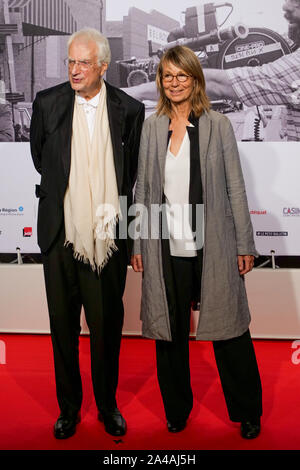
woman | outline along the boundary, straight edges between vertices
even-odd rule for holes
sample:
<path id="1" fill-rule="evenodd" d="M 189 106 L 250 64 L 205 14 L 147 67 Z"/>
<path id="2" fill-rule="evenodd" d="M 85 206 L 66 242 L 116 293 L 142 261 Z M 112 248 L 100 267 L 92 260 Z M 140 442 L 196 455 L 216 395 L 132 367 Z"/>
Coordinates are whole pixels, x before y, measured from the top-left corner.
<path id="1" fill-rule="evenodd" d="M 143 274 L 141 318 L 143 323 L 143 336 L 156 339 L 157 371 L 169 432 L 178 432 L 185 428 L 193 403 L 193 396 L 190 383 L 189 356 L 190 305 L 200 301 L 200 313 L 196 338 L 200 340 L 212 340 L 217 364 L 230 419 L 241 424 L 241 433 L 244 438 L 254 438 L 260 433 L 260 417 L 262 412 L 260 379 L 253 347 L 248 328 L 250 317 L 243 276 L 252 269 L 256 252 L 236 141 L 230 122 L 224 115 L 211 111 L 205 88 L 204 76 L 196 55 L 187 47 L 177 46 L 165 52 L 158 67 L 156 81 L 160 96 L 156 113 L 145 121 L 141 139 L 136 197 L 136 203 L 145 207 L 140 226 L 141 234 L 135 242 L 132 264 L 134 270 Z M 160 237 L 156 236 L 154 208 L 163 204 L 164 209 L 160 222 Z M 188 204 L 192 209 L 189 214 L 184 209 Z M 169 236 L 165 238 L 165 226 Z M 204 204 L 204 219 L 201 209 Z"/>

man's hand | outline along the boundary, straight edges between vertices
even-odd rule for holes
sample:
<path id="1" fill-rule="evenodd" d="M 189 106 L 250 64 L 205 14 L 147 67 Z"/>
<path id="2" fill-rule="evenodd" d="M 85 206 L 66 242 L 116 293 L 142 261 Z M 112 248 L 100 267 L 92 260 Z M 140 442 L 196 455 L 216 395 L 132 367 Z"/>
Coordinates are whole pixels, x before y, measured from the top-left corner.
<path id="1" fill-rule="evenodd" d="M 238 100 L 238 96 L 233 88 L 225 70 L 219 69 L 215 69 L 205 68 L 203 71 L 205 77 L 206 85 L 206 92 L 208 96 L 211 100 L 218 100 L 223 99 Z"/>
<path id="2" fill-rule="evenodd" d="M 138 254 L 137 255 L 133 255 L 131 258 L 131 265 L 134 271 L 137 272 L 143 272 L 143 268 L 142 255 Z"/>
<path id="3" fill-rule="evenodd" d="M 159 97 L 158 91 L 157 90 L 155 81 L 151 82 L 143 83 L 139 85 L 131 86 L 132 87 L 121 88 L 124 92 L 136 99 L 140 101 L 146 100 L 157 101 Z"/>
<path id="4" fill-rule="evenodd" d="M 254 256 L 252 255 L 238 255 L 238 267 L 240 275 L 243 275 L 251 271 L 254 265 Z"/>

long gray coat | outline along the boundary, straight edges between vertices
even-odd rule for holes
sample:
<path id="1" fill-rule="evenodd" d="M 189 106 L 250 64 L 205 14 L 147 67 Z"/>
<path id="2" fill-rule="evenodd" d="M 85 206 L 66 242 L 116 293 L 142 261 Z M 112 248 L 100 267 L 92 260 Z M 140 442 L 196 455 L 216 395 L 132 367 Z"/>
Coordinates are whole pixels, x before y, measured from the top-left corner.
<path id="1" fill-rule="evenodd" d="M 205 227 L 200 312 L 196 338 L 200 340 L 221 340 L 239 336 L 247 330 L 250 322 L 250 316 L 243 277 L 238 274 L 237 255 L 258 255 L 254 245 L 253 234 L 237 146 L 231 123 L 227 117 L 214 111 L 202 114 L 199 120 L 200 165 L 202 178 Z M 161 241 L 157 239 L 142 239 L 135 240 L 134 254 L 142 254 L 144 269 L 142 285 L 142 299 L 141 308 L 142 332 L 145 337 L 172 341 L 171 335 L 165 286 L 163 276 Z M 151 115 L 144 123 L 140 147 L 138 175 L 136 190 L 136 203 L 144 204 L 150 213 L 150 204 L 161 204 L 164 184 L 164 174 L 168 134 L 169 118 L 165 115 Z"/>

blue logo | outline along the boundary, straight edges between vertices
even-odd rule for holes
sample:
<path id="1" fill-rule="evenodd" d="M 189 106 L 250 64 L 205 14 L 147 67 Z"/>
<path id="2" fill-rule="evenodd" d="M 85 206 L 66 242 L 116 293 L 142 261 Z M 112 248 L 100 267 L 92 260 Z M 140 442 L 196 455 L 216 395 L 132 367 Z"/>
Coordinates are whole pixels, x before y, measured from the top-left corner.
<path id="1" fill-rule="evenodd" d="M 18 208 L 20 212 L 23 212 L 24 210 L 23 206 L 19 206 L 19 208 Z"/>

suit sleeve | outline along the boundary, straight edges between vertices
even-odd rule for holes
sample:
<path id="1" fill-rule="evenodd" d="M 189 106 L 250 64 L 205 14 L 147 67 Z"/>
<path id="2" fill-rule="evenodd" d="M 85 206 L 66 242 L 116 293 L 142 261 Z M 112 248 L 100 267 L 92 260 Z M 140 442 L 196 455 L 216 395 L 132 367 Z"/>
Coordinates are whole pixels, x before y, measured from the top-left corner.
<path id="1" fill-rule="evenodd" d="M 248 205 L 244 181 L 237 144 L 233 129 L 229 118 L 224 118 L 222 126 L 222 139 L 226 181 L 226 188 L 234 223 L 236 236 L 237 250 L 237 255 L 250 255 L 259 256 L 259 254 L 256 250 L 253 235 L 253 230 Z"/>
<path id="2" fill-rule="evenodd" d="M 33 111 L 31 120 L 30 133 L 30 141 L 31 153 L 34 165 L 37 171 L 41 174 L 41 157 L 42 149 L 44 138 L 44 132 L 43 115 L 39 95 L 37 95 L 33 103 Z"/>
<path id="3" fill-rule="evenodd" d="M 130 157 L 129 163 L 130 178 L 132 189 L 135 183 L 137 175 L 138 159 L 141 133 L 145 115 L 145 106 L 141 103 L 138 111 L 135 117 L 129 137 L 128 142 L 128 149 Z"/>

